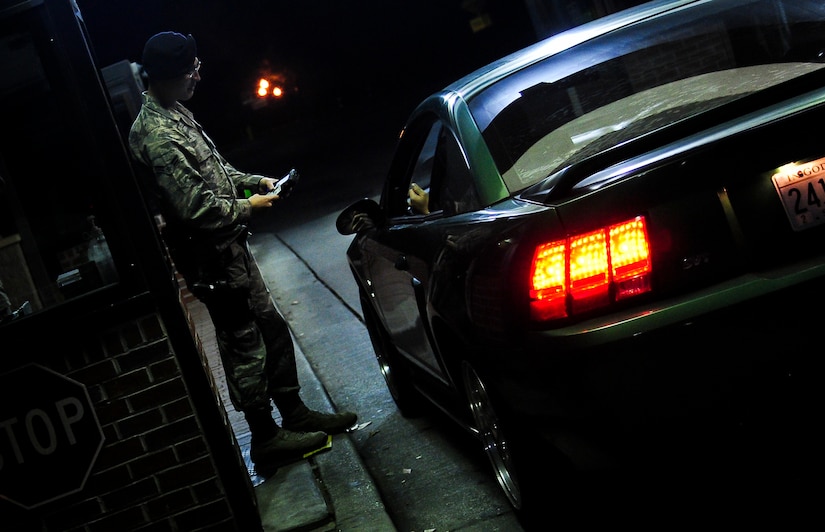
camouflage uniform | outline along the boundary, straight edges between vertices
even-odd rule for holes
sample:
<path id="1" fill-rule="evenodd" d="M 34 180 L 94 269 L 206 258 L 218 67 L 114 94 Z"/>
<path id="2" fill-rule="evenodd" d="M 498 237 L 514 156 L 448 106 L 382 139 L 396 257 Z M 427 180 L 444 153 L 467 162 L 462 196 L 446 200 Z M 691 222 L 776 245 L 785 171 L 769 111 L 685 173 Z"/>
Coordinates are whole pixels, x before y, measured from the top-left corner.
<path id="1" fill-rule="evenodd" d="M 248 223 L 251 217 L 251 203 L 240 196 L 240 189 L 249 189 L 258 193 L 259 182 L 264 176 L 239 172 L 224 159 L 188 109 L 178 102 L 172 109 L 167 109 L 145 92 L 142 107 L 129 133 L 129 147 L 134 157 L 153 173 L 147 187 L 166 221 L 163 235 L 176 267 L 193 293 L 205 304 L 213 321 L 233 406 L 241 412 L 270 410 L 270 396 L 282 412 L 293 409 L 297 401 L 299 386 L 292 340 L 285 321 L 276 309 L 246 242 Z"/>

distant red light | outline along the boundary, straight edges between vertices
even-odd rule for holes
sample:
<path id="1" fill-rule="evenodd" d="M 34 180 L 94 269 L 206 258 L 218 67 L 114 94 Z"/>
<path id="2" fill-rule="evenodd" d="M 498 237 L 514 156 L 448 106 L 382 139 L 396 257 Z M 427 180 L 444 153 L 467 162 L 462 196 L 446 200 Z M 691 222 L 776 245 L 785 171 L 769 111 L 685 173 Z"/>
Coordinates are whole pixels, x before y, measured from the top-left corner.
<path id="1" fill-rule="evenodd" d="M 258 82 L 258 86 L 256 92 L 257 96 L 262 98 L 266 97 L 268 94 L 269 81 L 265 78 L 261 78 Z"/>
<path id="2" fill-rule="evenodd" d="M 257 84 L 256 95 L 261 99 L 269 97 L 280 98 L 284 96 L 285 92 L 283 86 L 276 80 L 272 80 L 265 77 L 259 79 Z"/>

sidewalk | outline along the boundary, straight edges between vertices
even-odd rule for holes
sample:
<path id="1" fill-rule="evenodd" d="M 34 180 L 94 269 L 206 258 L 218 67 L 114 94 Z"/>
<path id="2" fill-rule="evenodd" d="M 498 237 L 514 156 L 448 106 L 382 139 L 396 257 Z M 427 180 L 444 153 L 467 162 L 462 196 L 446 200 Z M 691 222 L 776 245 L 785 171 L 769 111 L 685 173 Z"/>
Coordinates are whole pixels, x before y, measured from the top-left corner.
<path id="1" fill-rule="evenodd" d="M 195 299 L 186 303 L 194 321 L 223 403 L 226 407 L 230 423 L 241 448 L 256 494 L 264 532 L 306 531 L 310 532 L 360 530 L 391 532 L 396 530 L 386 511 L 374 484 L 347 434 L 335 435 L 331 449 L 280 469 L 272 477 L 264 478 L 257 475 L 249 457 L 250 434 L 243 416 L 231 407 L 212 325 L 204 305 Z M 315 410 L 334 411 L 322 384 L 313 371 L 299 345 L 295 342 L 296 358 L 303 400 Z M 276 409 L 275 417 L 279 420 Z"/>

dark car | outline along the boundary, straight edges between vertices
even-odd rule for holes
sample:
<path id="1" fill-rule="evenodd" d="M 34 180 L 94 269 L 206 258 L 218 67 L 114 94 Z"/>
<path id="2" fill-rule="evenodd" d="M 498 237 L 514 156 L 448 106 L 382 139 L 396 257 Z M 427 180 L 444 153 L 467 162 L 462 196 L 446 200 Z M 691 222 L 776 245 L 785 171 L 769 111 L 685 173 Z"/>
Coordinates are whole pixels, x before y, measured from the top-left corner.
<path id="1" fill-rule="evenodd" d="M 425 99 L 412 113 L 401 133 L 379 202 L 364 198 L 341 213 L 337 222 L 341 234 L 355 234 L 347 253 L 378 362 L 399 410 L 410 416 L 432 403 L 474 434 L 491 461 L 497 479 L 515 509 L 525 516 L 540 509 L 547 489 L 560 489 L 570 471 L 639 471 L 696 480 L 704 471 L 709 487 L 723 479 L 755 479 L 774 474 L 797 481 L 814 463 L 810 436 L 821 418 L 820 370 L 825 311 L 825 136 L 818 128 L 825 123 L 825 2 L 810 0 L 685 0 L 650 2 L 561 33 L 486 66 Z M 413 182 L 429 193 L 428 210 L 413 210 L 407 194 Z"/>

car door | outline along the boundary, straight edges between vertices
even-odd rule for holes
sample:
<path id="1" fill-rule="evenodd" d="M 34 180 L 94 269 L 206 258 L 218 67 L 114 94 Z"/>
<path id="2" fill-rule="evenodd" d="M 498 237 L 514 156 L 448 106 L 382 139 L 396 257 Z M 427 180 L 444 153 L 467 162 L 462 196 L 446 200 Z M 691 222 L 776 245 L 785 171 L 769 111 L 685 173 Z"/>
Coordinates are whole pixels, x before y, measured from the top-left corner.
<path id="1" fill-rule="evenodd" d="M 385 206 L 389 215 L 389 222 L 386 227 L 376 233 L 372 242 L 370 270 L 373 278 L 376 300 L 388 332 L 399 351 L 437 376 L 446 379 L 444 372 L 434 345 L 429 319 L 431 283 L 434 266 L 444 254 L 455 215 L 477 206 L 477 198 L 457 142 L 448 128 L 432 115 L 408 130 L 404 140 L 414 148 L 407 150 L 399 149 L 398 153 L 406 159 L 393 167 L 403 169 L 391 175 L 386 191 Z M 424 215 L 415 212 L 408 207 L 407 192 L 413 181 L 430 193 L 430 214 Z M 457 158 L 465 172 L 450 172 L 450 162 Z"/>

